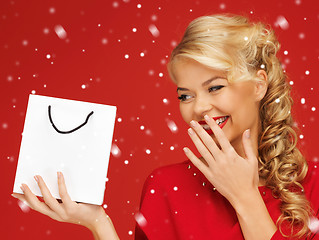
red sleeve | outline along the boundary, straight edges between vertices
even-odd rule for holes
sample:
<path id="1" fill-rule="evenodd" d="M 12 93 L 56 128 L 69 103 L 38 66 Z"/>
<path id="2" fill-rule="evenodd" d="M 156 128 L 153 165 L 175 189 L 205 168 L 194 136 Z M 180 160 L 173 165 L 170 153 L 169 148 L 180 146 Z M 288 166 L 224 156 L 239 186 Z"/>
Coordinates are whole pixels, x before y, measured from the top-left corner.
<path id="1" fill-rule="evenodd" d="M 165 190 L 165 181 L 163 181 L 164 175 L 163 177 L 160 169 L 157 169 L 150 174 L 146 180 L 143 187 L 141 199 L 140 211 L 134 216 L 138 226 L 136 227 L 137 231 L 135 238 L 137 240 L 150 239 L 154 240 L 159 239 L 163 239 L 170 240 L 177 239 L 172 218 L 172 216 L 167 198 L 167 193 Z"/>

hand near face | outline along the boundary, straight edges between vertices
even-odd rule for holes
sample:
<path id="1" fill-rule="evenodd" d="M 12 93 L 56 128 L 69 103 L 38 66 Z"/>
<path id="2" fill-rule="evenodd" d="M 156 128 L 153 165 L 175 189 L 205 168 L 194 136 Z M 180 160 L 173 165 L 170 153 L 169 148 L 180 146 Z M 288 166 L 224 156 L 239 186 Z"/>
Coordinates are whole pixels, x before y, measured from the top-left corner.
<path id="1" fill-rule="evenodd" d="M 185 153 L 192 162 L 205 176 L 211 183 L 232 205 L 237 201 L 243 198 L 247 193 L 257 190 L 259 181 L 258 166 L 258 161 L 254 153 L 252 146 L 251 139 L 245 136 L 248 131 L 247 129 L 244 133 L 242 139 L 243 144 L 246 155 L 246 159 L 239 156 L 228 140 L 223 131 L 213 119 L 205 115 L 205 119 L 207 123 L 212 130 L 220 146 L 220 149 L 211 136 L 195 121 L 191 121 L 192 128 L 190 128 L 188 132 L 192 140 L 203 158 L 207 162 L 208 166 L 195 156 L 194 153 L 187 148 L 184 148 Z"/>

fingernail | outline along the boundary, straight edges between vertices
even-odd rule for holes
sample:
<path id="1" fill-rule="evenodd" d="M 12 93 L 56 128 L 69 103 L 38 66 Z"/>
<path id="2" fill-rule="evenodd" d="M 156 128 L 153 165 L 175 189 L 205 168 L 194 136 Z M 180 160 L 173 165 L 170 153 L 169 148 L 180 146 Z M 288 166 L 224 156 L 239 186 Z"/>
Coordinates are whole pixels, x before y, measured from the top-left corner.
<path id="1" fill-rule="evenodd" d="M 38 182 L 38 178 L 35 174 L 34 178 L 36 181 L 37 182 Z"/>
<path id="2" fill-rule="evenodd" d="M 196 124 L 194 120 L 193 119 L 190 123 L 192 127 L 196 127 Z"/>
<path id="3" fill-rule="evenodd" d="M 60 178 L 61 178 L 61 172 L 57 172 L 57 177 Z"/>
<path id="4" fill-rule="evenodd" d="M 245 136 L 248 140 L 250 137 L 250 129 L 247 129 L 245 132 Z"/>
<path id="5" fill-rule="evenodd" d="M 12 197 L 17 198 L 17 197 L 12 194 L 11 195 Z"/>
<path id="6" fill-rule="evenodd" d="M 184 147 L 183 149 L 185 153 L 188 153 L 188 148 Z"/>
<path id="7" fill-rule="evenodd" d="M 20 187 L 20 188 L 24 193 L 24 188 L 22 184 Z"/>
<path id="8" fill-rule="evenodd" d="M 209 121 L 207 122 L 211 121 L 211 118 L 207 115 L 205 115 L 204 117 L 206 121 Z"/>
<path id="9" fill-rule="evenodd" d="M 192 135 L 194 134 L 194 132 L 192 128 L 189 128 L 188 131 L 189 134 Z"/>

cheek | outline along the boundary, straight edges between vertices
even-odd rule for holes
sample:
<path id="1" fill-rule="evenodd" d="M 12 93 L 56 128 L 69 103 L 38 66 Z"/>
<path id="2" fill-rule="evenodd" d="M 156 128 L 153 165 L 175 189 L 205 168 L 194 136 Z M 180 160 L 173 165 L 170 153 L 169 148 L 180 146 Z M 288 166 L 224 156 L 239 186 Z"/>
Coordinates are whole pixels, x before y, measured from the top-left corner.
<path id="1" fill-rule="evenodd" d="M 181 104 L 180 105 L 180 112 L 183 119 L 186 123 L 188 123 L 192 120 L 189 118 L 191 118 L 190 114 L 190 110 L 188 110 L 186 106 Z"/>
<path id="2" fill-rule="evenodd" d="M 251 102 L 248 98 L 242 99 L 242 98 L 235 101 L 237 103 L 233 105 L 232 113 L 233 111 L 233 117 L 236 118 L 236 121 L 242 124 L 245 123 L 249 124 L 255 119 L 256 115 L 256 107 L 253 102 Z"/>

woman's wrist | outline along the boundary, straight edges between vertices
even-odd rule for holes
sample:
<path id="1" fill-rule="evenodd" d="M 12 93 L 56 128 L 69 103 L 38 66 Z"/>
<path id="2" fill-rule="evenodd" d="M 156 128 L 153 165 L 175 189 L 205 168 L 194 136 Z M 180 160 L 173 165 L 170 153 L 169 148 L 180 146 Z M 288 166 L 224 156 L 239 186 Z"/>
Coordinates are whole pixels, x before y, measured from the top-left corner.
<path id="1" fill-rule="evenodd" d="M 256 235 L 260 237 L 257 239 L 270 239 L 277 229 L 277 228 L 270 215 L 259 191 L 258 188 L 247 192 L 239 197 L 238 201 L 231 203 L 235 210 L 243 233 L 246 240 L 247 239 L 256 239 Z"/>
<path id="2" fill-rule="evenodd" d="M 234 202 L 234 206 L 235 210 L 242 211 L 240 210 L 250 206 L 250 203 L 263 202 L 263 200 L 258 189 L 258 186 L 257 188 L 253 188 L 246 191 L 244 191 L 238 196 Z"/>
<path id="3" fill-rule="evenodd" d="M 263 201 L 258 189 L 258 187 L 256 188 L 254 188 L 242 190 L 237 194 L 227 198 L 228 200 L 236 211 L 237 212 L 245 211 L 243 210 L 248 207 L 249 207 L 251 202 L 262 201 Z"/>
<path id="4" fill-rule="evenodd" d="M 102 208 L 103 212 L 95 219 L 95 221 L 88 226 L 86 227 L 93 233 L 95 240 L 118 240 L 119 238 L 117 234 L 113 224 L 110 218 L 105 212 Z"/>

